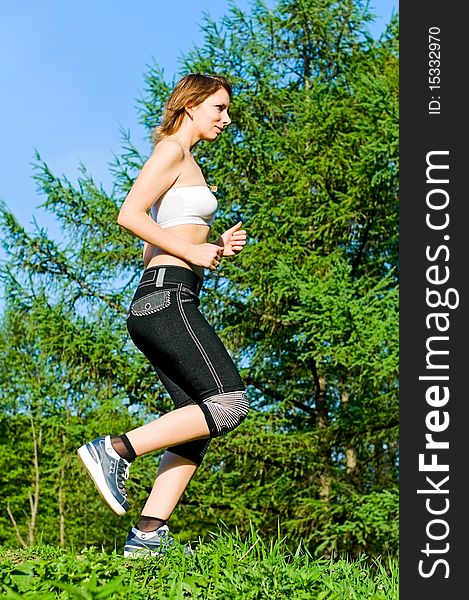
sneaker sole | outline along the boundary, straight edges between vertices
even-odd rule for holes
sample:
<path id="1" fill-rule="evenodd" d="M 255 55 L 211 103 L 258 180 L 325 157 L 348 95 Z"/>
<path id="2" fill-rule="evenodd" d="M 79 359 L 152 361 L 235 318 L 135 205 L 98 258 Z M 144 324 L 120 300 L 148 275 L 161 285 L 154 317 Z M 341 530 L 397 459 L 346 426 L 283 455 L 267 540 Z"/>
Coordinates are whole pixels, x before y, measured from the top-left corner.
<path id="1" fill-rule="evenodd" d="M 154 551 L 148 550 L 141 550 L 127 551 L 125 549 L 123 554 L 124 558 L 148 558 L 157 556 L 161 556 L 165 553 L 163 552 Z"/>
<path id="2" fill-rule="evenodd" d="M 110 491 L 106 483 L 105 478 L 100 465 L 95 462 L 85 444 L 77 450 L 78 455 L 80 459 L 94 483 L 97 490 L 101 497 L 114 513 L 120 516 L 124 515 L 127 511 L 119 504 Z"/>

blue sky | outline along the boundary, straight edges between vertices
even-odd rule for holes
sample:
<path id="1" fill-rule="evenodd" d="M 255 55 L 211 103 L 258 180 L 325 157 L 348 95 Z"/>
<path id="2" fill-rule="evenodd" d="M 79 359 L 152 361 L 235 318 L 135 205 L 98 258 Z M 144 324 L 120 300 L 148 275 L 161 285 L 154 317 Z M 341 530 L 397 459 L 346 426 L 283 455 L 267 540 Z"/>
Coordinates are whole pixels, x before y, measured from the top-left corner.
<path id="1" fill-rule="evenodd" d="M 18 3 L 4 2 L 0 10 L 0 79 L 2 92 L 0 100 L 0 197 L 29 231 L 33 216 L 56 237 L 60 235 L 51 218 L 38 208 L 43 200 L 37 193 L 32 178 L 34 149 L 38 150 L 54 174 L 64 174 L 72 181 L 76 180 L 79 163 L 83 163 L 96 180 L 110 191 L 112 179 L 107 169 L 114 153 L 119 153 L 121 144 L 119 128 L 129 130 L 134 144 L 146 155 L 149 151 L 146 133 L 137 120 L 136 102 L 144 91 L 144 77 L 149 64 L 158 63 L 163 69 L 167 79 L 171 79 L 179 70 L 179 58 L 203 41 L 201 29 L 204 12 L 216 20 L 228 12 L 230 2 L 226 0 L 180 0 L 176 3 L 153 0 L 81 0 L 77 2 L 54 0 L 24 0 Z M 373 34 L 378 35 L 398 6 L 398 0 L 371 0 L 370 5 L 377 18 L 371 29 Z M 251 4 L 250 0 L 235 0 L 235 4 L 247 12 Z M 272 6 L 275 0 L 268 0 L 267 5 Z"/>

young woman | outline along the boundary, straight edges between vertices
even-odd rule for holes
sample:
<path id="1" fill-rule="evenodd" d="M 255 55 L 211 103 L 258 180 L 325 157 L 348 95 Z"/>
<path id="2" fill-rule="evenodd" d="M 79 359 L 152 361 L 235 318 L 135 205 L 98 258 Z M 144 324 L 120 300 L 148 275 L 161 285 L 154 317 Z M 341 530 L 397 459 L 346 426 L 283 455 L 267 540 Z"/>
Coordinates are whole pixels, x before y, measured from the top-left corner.
<path id="1" fill-rule="evenodd" d="M 121 435 L 103 436 L 80 447 L 78 454 L 104 500 L 116 514 L 125 514 L 129 506 L 124 484 L 132 461 L 143 454 L 165 449 L 153 488 L 138 521 L 128 534 L 124 549 L 124 556 L 146 553 L 160 554 L 172 543 L 166 523 L 202 460 L 211 438 L 230 432 L 244 420 L 249 408 L 244 386 L 233 361 L 219 338 L 199 310 L 199 296 L 205 269 L 215 271 L 223 257 L 233 256 L 241 251 L 246 242 L 246 234 L 240 221 L 212 243 L 208 241 L 217 203 L 190 151 L 201 140 L 214 141 L 231 122 L 228 112 L 232 91 L 225 77 L 190 74 L 179 80 L 167 101 L 161 125 L 155 131 L 153 152 L 136 179 L 119 212 L 117 223 L 144 241 L 144 271 L 129 308 L 127 324 L 131 339 L 150 361 L 175 404 L 174 410 L 147 424 Z"/>

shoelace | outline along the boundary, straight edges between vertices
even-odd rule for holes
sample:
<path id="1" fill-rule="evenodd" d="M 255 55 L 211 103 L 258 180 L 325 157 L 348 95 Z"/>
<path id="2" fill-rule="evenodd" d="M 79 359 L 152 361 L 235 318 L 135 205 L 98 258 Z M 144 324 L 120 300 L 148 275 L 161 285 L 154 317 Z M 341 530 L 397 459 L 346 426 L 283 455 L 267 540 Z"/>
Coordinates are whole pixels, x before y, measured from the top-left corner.
<path id="1" fill-rule="evenodd" d="M 157 530 L 158 537 L 160 542 L 163 547 L 168 547 L 172 545 L 174 541 L 174 538 L 169 535 L 169 528 L 165 525 Z"/>
<path id="2" fill-rule="evenodd" d="M 117 483 L 119 491 L 121 492 L 123 496 L 127 497 L 127 493 L 125 487 L 124 481 L 128 479 L 129 475 L 129 469 L 130 465 L 123 460 L 119 460 L 117 472 Z"/>
<path id="3" fill-rule="evenodd" d="M 163 549 L 169 549 L 169 548 L 174 542 L 174 538 L 169 535 L 169 531 L 167 530 L 163 530 L 158 534 L 160 543 Z"/>

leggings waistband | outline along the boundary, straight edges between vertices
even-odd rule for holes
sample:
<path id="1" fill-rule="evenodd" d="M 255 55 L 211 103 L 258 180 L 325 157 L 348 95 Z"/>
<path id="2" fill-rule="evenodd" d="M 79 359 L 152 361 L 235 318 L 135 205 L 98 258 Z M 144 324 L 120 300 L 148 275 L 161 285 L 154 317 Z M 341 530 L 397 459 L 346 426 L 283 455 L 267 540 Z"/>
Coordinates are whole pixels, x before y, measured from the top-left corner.
<path id="1" fill-rule="evenodd" d="M 139 285 L 145 285 L 154 283 L 156 287 L 163 287 L 164 284 L 170 283 L 177 284 L 181 283 L 198 295 L 203 284 L 203 280 L 191 270 L 186 268 L 175 265 L 158 265 L 146 268 L 143 273 Z"/>

